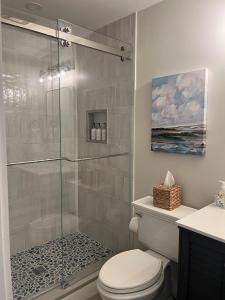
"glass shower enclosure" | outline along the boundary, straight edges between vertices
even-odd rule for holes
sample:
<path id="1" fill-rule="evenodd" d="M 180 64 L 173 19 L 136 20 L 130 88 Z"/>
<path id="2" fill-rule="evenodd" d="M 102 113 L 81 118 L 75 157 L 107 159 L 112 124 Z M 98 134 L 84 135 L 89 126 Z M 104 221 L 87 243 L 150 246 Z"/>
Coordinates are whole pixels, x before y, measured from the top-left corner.
<path id="1" fill-rule="evenodd" d="M 133 96 L 132 63 L 130 59 L 130 46 L 122 42 L 59 20 L 55 26 L 43 26 L 21 20 L 3 19 L 3 97 L 6 119 L 10 232 L 12 282 L 14 299 L 30 299 L 59 285 L 65 287 L 73 282 L 77 281 L 98 270 L 107 259 L 116 253 L 129 248 L 129 233 L 128 226 L 130 214 L 131 188 L 131 157 Z"/>

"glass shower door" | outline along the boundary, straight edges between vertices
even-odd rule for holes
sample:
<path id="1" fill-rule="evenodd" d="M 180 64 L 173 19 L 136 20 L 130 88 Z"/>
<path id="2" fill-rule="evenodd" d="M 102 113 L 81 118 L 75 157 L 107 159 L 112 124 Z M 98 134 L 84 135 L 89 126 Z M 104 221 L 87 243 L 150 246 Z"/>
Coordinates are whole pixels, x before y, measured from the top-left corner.
<path id="1" fill-rule="evenodd" d="M 62 219 L 63 241 L 63 281 L 66 286 L 72 279 L 78 280 L 98 270 L 106 260 L 116 253 L 129 248 L 129 232 L 128 227 L 130 216 L 131 186 L 131 144 L 133 103 L 132 86 L 132 65 L 130 60 L 121 61 L 121 58 L 114 55 L 72 43 L 69 47 L 63 47 L 59 43 L 59 65 L 64 66 L 67 71 L 63 72 L 60 81 L 61 128 L 62 156 L 66 158 L 62 163 Z M 72 30 L 71 34 L 79 33 L 89 39 L 118 49 L 122 46 L 129 47 L 123 43 L 101 35 L 61 21 L 59 28 L 69 26 Z M 94 126 L 95 132 L 100 131 L 100 138 L 96 134 L 95 138 L 91 135 Z"/>
<path id="2" fill-rule="evenodd" d="M 3 97 L 6 119 L 7 154 L 9 208 L 11 264 L 13 293 L 14 299 L 28 299 L 59 284 L 62 266 L 61 221 L 61 199 L 60 136 L 59 93 L 54 91 L 59 91 L 58 68 L 58 43 L 57 39 L 14 26 L 3 24 L 2 28 L 3 48 Z"/>

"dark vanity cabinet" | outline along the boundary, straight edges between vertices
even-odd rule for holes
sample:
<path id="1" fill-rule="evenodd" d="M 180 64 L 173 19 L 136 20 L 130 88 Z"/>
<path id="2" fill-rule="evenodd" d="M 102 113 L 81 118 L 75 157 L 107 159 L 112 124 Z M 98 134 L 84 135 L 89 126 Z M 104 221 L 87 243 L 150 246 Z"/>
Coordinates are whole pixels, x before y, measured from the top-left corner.
<path id="1" fill-rule="evenodd" d="M 225 300 L 225 244 L 221 242 L 182 228 L 179 228 L 180 233 L 179 250 L 178 296 L 176 300 Z"/>

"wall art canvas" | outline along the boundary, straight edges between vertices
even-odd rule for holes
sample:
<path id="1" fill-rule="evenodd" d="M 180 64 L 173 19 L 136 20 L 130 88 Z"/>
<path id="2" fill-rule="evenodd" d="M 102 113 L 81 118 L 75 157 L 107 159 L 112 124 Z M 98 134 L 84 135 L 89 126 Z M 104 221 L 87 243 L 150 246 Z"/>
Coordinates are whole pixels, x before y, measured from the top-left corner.
<path id="1" fill-rule="evenodd" d="M 152 84 L 152 116 L 151 147 L 152 151 L 157 151 L 173 153 L 204 155 L 206 150 L 206 96 L 207 70 L 204 69 L 190 72 L 153 79 Z"/>

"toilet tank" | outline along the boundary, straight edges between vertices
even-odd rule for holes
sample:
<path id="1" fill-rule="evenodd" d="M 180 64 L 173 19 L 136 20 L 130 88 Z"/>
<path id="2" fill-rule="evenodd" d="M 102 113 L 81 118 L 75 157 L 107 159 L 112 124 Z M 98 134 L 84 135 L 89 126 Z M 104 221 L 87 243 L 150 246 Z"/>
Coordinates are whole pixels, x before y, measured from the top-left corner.
<path id="1" fill-rule="evenodd" d="M 178 261 L 179 231 L 176 221 L 196 211 L 195 209 L 182 205 L 176 209 L 171 211 L 155 207 L 154 207 L 153 203 L 153 199 L 151 196 L 147 196 L 138 200 L 137 200 L 132 203 L 134 210 L 134 214 L 139 216 L 138 235 L 139 241 L 145 245 L 150 249 L 174 261 Z"/>

